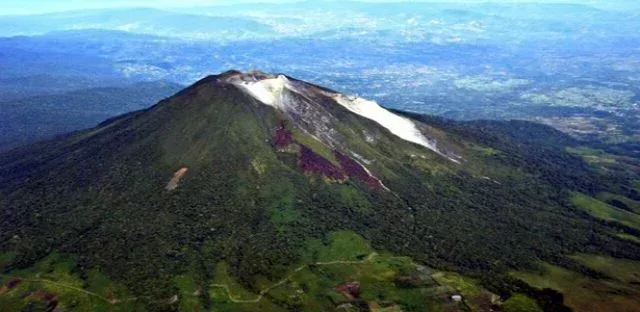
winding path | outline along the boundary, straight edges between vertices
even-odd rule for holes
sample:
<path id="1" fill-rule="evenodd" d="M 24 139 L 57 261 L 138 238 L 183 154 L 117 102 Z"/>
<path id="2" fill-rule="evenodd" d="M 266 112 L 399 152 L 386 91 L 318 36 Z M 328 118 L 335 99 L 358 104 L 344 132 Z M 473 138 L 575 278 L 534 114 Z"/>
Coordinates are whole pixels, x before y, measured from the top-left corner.
<path id="1" fill-rule="evenodd" d="M 231 293 L 230 288 L 227 284 L 211 284 L 210 287 L 224 289 L 230 301 L 237 303 L 257 303 L 261 301 L 267 293 L 276 288 L 286 283 L 293 275 L 302 270 L 312 265 L 317 266 L 323 266 L 340 264 L 349 265 L 355 265 L 369 263 L 378 255 L 376 252 L 373 252 L 364 259 L 355 261 L 342 260 L 338 260 L 325 262 L 316 262 L 309 264 L 304 264 L 300 266 L 295 269 L 290 273 L 279 281 L 268 287 L 260 291 L 256 298 L 252 299 L 240 299 L 236 297 Z M 390 259 L 395 258 L 405 258 L 403 257 L 390 257 Z M 413 260 L 411 263 L 414 265 Z"/>
<path id="2" fill-rule="evenodd" d="M 371 262 L 377 255 L 375 252 L 368 255 L 365 259 L 357 261 L 352 261 L 340 260 L 324 262 L 317 262 L 310 264 L 305 264 L 298 267 L 278 282 L 262 290 L 255 299 L 240 299 L 232 295 L 229 286 L 226 284 L 212 284 L 211 287 L 224 289 L 230 300 L 235 303 L 257 303 L 261 301 L 267 293 L 285 283 L 296 273 L 312 265 L 329 265 L 342 264 L 351 265 L 367 263 Z M 93 297 L 98 298 L 108 303 L 113 305 L 124 302 L 137 300 L 138 298 L 134 297 L 121 300 L 115 298 L 109 299 L 97 293 L 81 288 L 47 279 L 40 278 L 34 279 L 20 277 L 0 274 L 3 277 L 14 278 L 18 279 L 22 282 L 37 283 L 43 283 L 65 288 L 80 292 Z"/>
<path id="3" fill-rule="evenodd" d="M 135 298 L 131 298 L 123 300 L 114 299 L 110 299 L 103 296 L 97 293 L 81 288 L 66 284 L 57 282 L 50 280 L 41 278 L 33 279 L 25 278 L 17 276 L 12 276 L 0 274 L 0 276 L 18 279 L 22 282 L 37 283 L 43 283 L 65 288 L 77 291 L 103 300 L 108 303 L 112 304 L 116 304 L 125 301 L 132 301 L 137 299 Z"/>
<path id="4" fill-rule="evenodd" d="M 281 286 L 291 279 L 295 274 L 311 266 L 325 266 L 341 264 L 346 265 L 355 265 L 371 263 L 379 254 L 375 252 L 371 252 L 364 260 L 342 260 L 314 262 L 309 264 L 304 264 L 298 267 L 282 279 L 270 286 L 260 291 L 255 299 L 245 299 L 239 298 L 233 295 L 228 284 L 211 284 L 210 287 L 223 289 L 230 300 L 234 303 L 258 303 L 264 298 L 267 293 L 276 288 Z M 138 298 L 134 297 L 121 300 L 113 298 L 111 299 L 105 297 L 97 293 L 81 288 L 66 284 L 61 283 L 46 279 L 39 278 L 35 279 L 29 279 L 16 276 L 12 276 L 0 274 L 1 277 L 17 278 L 24 282 L 34 282 L 45 283 L 73 290 L 101 299 L 108 303 L 113 305 L 124 302 L 137 300 Z M 396 257 L 390 257 L 387 259 L 392 259 L 409 258 L 405 257 L 400 256 Z M 409 257 L 411 265 L 420 266 L 411 260 Z"/>

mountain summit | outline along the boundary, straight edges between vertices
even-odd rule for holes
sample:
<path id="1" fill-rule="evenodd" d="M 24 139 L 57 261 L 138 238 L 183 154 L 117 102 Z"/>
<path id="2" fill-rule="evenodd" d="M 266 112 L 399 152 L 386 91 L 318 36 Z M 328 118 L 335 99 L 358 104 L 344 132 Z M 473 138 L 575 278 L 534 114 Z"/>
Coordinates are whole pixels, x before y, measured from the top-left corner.
<path id="1" fill-rule="evenodd" d="M 332 138 L 330 134 L 336 134 L 335 126 L 339 122 L 339 118 L 334 114 L 344 114 L 331 107 L 337 104 L 358 115 L 374 121 L 398 137 L 406 141 L 421 145 L 439 154 L 444 155 L 437 147 L 437 142 L 433 139 L 428 139 L 425 134 L 426 129 L 420 129 L 416 123 L 404 117 L 399 116 L 381 107 L 377 103 L 353 96 L 348 96 L 281 75 L 272 75 L 259 72 L 246 73 L 234 72 L 229 74 L 221 80 L 235 85 L 262 103 L 274 107 L 284 114 L 286 118 L 300 123 L 309 129 L 309 133 L 324 143 L 330 146 L 345 146 L 338 138 Z"/>
<path id="2" fill-rule="evenodd" d="M 505 298 L 516 292 L 530 294 L 545 308 L 562 309 L 562 296 L 529 287 L 509 276 L 511 270 L 533 268 L 540 260 L 575 268 L 563 255 L 592 251 L 639 260 L 640 246 L 616 236 L 611 224 L 599 223 L 570 205 L 568 197 L 579 192 L 590 194 L 619 187 L 621 182 L 591 170 L 585 163 L 548 143 L 569 139 L 549 128 L 522 122 L 496 123 L 460 123 L 385 109 L 375 103 L 283 75 L 232 71 L 208 77 L 149 108 L 111 119 L 95 127 L 0 155 L 0 266 L 17 282 L 38 280 L 24 276 L 44 268 L 86 287 L 85 293 L 122 309 L 174 310 L 185 306 L 219 310 L 330 310 L 348 302 L 354 307 L 396 304 L 404 308 L 447 305 L 453 309 L 470 309 L 444 300 L 436 285 L 446 283 L 426 268 L 453 270 L 475 277 L 483 286 Z M 34 298 L 72 310 L 75 298 L 34 293 Z M 372 275 L 347 274 L 350 265 L 367 265 Z M 0 295 L 19 308 L 23 299 L 2 295 L 15 293 L 7 286 Z M 501 300 L 484 300 L 481 306 L 490 309 Z M 444 298 L 456 294 L 454 290 L 446 290 Z M 342 273 L 327 270 L 335 264 Z M 296 271 L 304 277 L 293 282 Z M 632 232 L 629 226 L 614 226 Z M 535 139 L 523 134 L 536 133 Z"/>

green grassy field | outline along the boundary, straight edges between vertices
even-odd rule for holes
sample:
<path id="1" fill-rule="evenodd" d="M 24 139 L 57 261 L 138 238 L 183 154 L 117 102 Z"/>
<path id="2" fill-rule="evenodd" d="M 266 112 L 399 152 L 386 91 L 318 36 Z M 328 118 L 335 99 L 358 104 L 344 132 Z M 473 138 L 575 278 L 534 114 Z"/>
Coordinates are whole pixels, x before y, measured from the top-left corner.
<path id="1" fill-rule="evenodd" d="M 200 297 L 202 293 L 202 289 L 198 284 L 193 275 L 189 273 L 175 277 L 174 281 L 174 285 L 179 289 L 178 296 L 177 294 L 180 304 L 180 311 L 198 311 L 201 306 Z"/>
<path id="2" fill-rule="evenodd" d="M 574 193 L 571 199 L 572 203 L 577 207 L 587 212 L 595 217 L 603 220 L 617 222 L 624 225 L 638 229 L 640 229 L 640 215 L 617 208 L 601 201 L 580 193 Z"/>
<path id="3" fill-rule="evenodd" d="M 453 272 L 435 272 L 432 276 L 435 281 L 440 285 L 448 287 L 458 294 L 463 296 L 465 298 L 465 302 L 468 307 L 475 311 L 487 311 L 491 309 L 492 305 L 499 303 L 501 299 L 496 295 L 491 293 L 479 286 L 479 282 L 473 279 L 468 278 Z"/>
<path id="4" fill-rule="evenodd" d="M 366 240 L 356 233 L 345 231 L 330 234 L 325 241 L 318 239 L 311 240 L 308 244 L 304 259 L 309 262 L 344 260 L 362 260 L 374 251 Z"/>
<path id="5" fill-rule="evenodd" d="M 1 276 L 3 289 L 0 296 L 0 305 L 3 311 L 20 311 L 28 307 L 45 310 L 55 302 L 55 306 L 65 311 L 134 311 L 143 310 L 137 303 L 137 298 L 131 296 L 125 288 L 110 281 L 107 277 L 95 270 L 89 271 L 85 276 L 81 277 L 75 272 L 75 262 L 70 258 L 54 253 L 28 269 L 13 271 L 9 274 Z M 9 289 L 6 285 L 12 280 L 20 280 L 16 286 Z"/>
<path id="6" fill-rule="evenodd" d="M 625 205 L 631 210 L 636 213 L 640 213 L 640 202 L 631 199 L 620 195 L 606 192 L 602 192 L 597 194 L 597 199 L 602 201 L 605 202 L 618 201 L 623 204 Z"/>
<path id="7" fill-rule="evenodd" d="M 271 302 L 268 298 L 260 296 L 260 294 L 253 293 L 247 290 L 234 279 L 229 272 L 229 268 L 228 264 L 224 262 L 217 263 L 214 281 L 209 285 L 208 294 L 215 311 L 263 311 L 267 312 L 274 311 L 286 311 Z"/>
<path id="8" fill-rule="evenodd" d="M 228 264 L 222 261 L 217 264 L 213 280 L 203 289 L 192 273 L 186 272 L 174 278 L 173 283 L 177 291 L 175 297 L 166 299 L 167 306 L 174 303 L 178 305 L 180 311 L 212 310 L 217 311 L 286 311 L 296 307 L 305 311 L 325 311 L 362 305 L 369 306 L 372 311 L 422 311 L 426 306 L 431 311 L 481 310 L 477 303 L 480 298 L 492 297 L 490 293 L 478 286 L 476 282 L 451 272 L 438 272 L 414 263 L 412 259 L 374 251 L 366 240 L 354 232 L 334 232 L 325 239 L 309 241 L 303 261 L 280 280 L 274 281 L 259 279 L 259 291 L 249 291 L 233 278 Z M 115 284 L 96 270 L 91 271 L 82 278 L 76 273 L 76 265 L 72 258 L 54 254 L 28 269 L 12 271 L 10 275 L 2 276 L 2 285 L 6 285 L 13 278 L 20 278 L 21 282 L 11 289 L 5 288 L 0 295 L 0 306 L 11 311 L 18 311 L 27 306 L 38 306 L 44 310 L 54 296 L 58 307 L 72 311 L 134 311 L 143 309 L 137 303 L 138 299 L 129 294 L 124 287 Z M 346 283 L 357 283 L 358 288 L 353 296 L 338 288 Z M 450 298 L 452 294 L 462 294 L 466 300 L 462 303 L 453 303 Z M 210 307 L 203 306 L 202 296 L 208 296 Z M 9 260 L 13 256 L 4 254 L 1 258 Z"/>
<path id="9" fill-rule="evenodd" d="M 345 231 L 333 233 L 323 240 L 319 239 L 309 241 L 302 263 L 293 267 L 288 275 L 279 280 L 273 281 L 259 279 L 259 292 L 250 292 L 233 279 L 228 271 L 228 265 L 223 262 L 218 264 L 214 280 L 208 292 L 216 311 L 282 311 L 296 309 L 307 311 L 326 311 L 338 308 L 348 311 L 356 306 L 368 306 L 371 311 L 460 311 L 482 311 L 500 298 L 481 288 L 476 281 L 451 272 L 438 272 L 415 263 L 411 258 L 397 256 L 373 250 L 365 239 L 352 232 Z M 348 283 L 357 284 L 357 291 L 353 294 L 347 293 L 339 287 Z M 450 299 L 455 293 L 464 296 L 464 302 L 456 303 Z"/>
<path id="10" fill-rule="evenodd" d="M 565 150 L 570 153 L 580 156 L 587 162 L 591 164 L 601 165 L 612 164 L 616 163 L 615 157 L 609 154 L 604 151 L 583 146 L 579 147 L 569 147 Z"/>
<path id="11" fill-rule="evenodd" d="M 172 280 L 177 291 L 175 298 L 167 298 L 167 306 L 175 301 L 181 311 L 288 311 L 294 309 L 306 311 L 325 311 L 330 310 L 353 311 L 358 306 L 365 306 L 372 311 L 484 311 L 502 304 L 502 310 L 508 312 L 537 312 L 541 310 L 534 300 L 522 294 L 515 294 L 502 303 L 499 297 L 481 287 L 477 280 L 453 272 L 437 271 L 414 262 L 410 257 L 403 257 L 372 249 L 367 240 L 352 232 L 344 231 L 330 234 L 324 239 L 309 240 L 303 260 L 279 280 L 258 279 L 255 292 L 248 290 L 231 275 L 229 265 L 223 260 L 216 265 L 214 279 L 204 288 L 192 273 L 186 272 Z M 122 286 L 114 283 L 95 269 L 81 276 L 77 272 L 73 258 L 54 253 L 28 269 L 12 271 L 10 275 L 2 276 L 2 286 L 15 277 L 22 280 L 15 288 L 0 290 L 0 307 L 8 311 L 19 311 L 28 306 L 45 308 L 55 296 L 57 306 L 68 311 L 137 311 L 143 309 L 135 298 Z M 588 254 L 576 254 L 572 259 L 607 276 L 607 279 L 598 280 L 567 269 L 545 263 L 541 272 L 512 271 L 511 275 L 537 288 L 550 288 L 564 293 L 566 305 L 577 311 L 640 311 L 640 262 Z M 462 295 L 462 303 L 451 300 L 451 295 Z M 344 285 L 357 285 L 353 292 L 344 290 Z M 208 304 L 203 304 L 203 295 L 208 297 Z M 11 255 L 3 255 L 3 260 Z"/>
<path id="12" fill-rule="evenodd" d="M 503 303 L 502 308 L 504 312 L 543 312 L 543 311 L 536 302 L 536 301 L 522 294 L 514 294 Z"/>
<path id="13" fill-rule="evenodd" d="M 629 240 L 635 242 L 640 243 L 640 238 L 637 237 L 633 235 L 624 233 L 620 233 L 615 235 L 623 239 Z"/>
<path id="14" fill-rule="evenodd" d="M 539 289 L 550 288 L 563 293 L 565 305 L 577 311 L 640 311 L 640 286 L 629 284 L 621 280 L 609 279 L 600 280 L 588 277 L 579 273 L 556 266 L 544 263 L 542 272 L 511 272 L 513 276 Z M 626 270 L 635 266 L 626 263 L 624 269 L 617 269 L 614 264 L 619 264 L 618 260 L 604 260 L 594 256 L 580 255 L 576 258 L 590 267 L 608 271 L 610 275 L 620 277 L 624 275 Z"/>
<path id="15" fill-rule="evenodd" d="M 571 257 L 572 259 L 576 260 L 586 266 L 602 273 L 621 282 L 629 284 L 633 283 L 640 284 L 640 264 L 639 262 L 597 255 L 583 254 L 579 254 Z"/>

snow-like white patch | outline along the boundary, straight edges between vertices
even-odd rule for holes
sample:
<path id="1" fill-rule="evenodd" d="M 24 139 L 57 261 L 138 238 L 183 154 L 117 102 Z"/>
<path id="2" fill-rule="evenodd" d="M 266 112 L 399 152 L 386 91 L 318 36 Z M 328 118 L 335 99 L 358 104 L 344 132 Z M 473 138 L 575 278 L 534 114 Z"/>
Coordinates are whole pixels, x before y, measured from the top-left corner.
<path id="1" fill-rule="evenodd" d="M 267 105 L 283 109 L 282 97 L 283 91 L 288 88 L 289 82 L 287 78 L 283 75 L 280 75 L 274 78 L 269 78 L 256 81 L 248 81 L 238 80 L 233 83 L 259 101 Z"/>
<path id="2" fill-rule="evenodd" d="M 367 159 L 360 155 L 352 151 L 350 152 L 353 157 L 367 165 L 369 165 L 373 162 L 372 161 Z"/>
<path id="3" fill-rule="evenodd" d="M 227 82 L 231 83 L 255 99 L 264 104 L 297 116 L 322 130 L 320 134 L 325 140 L 317 140 L 324 142 L 331 141 L 332 136 L 330 127 L 321 127 L 325 125 L 329 125 L 330 121 L 318 110 L 311 107 L 318 108 L 322 105 L 313 102 L 306 94 L 311 91 L 293 82 L 283 75 L 275 76 L 258 72 L 254 72 L 250 74 L 238 74 L 227 78 Z M 374 102 L 359 97 L 321 91 L 325 95 L 330 97 L 338 104 L 361 116 L 374 121 L 402 139 L 427 148 L 449 159 L 454 162 L 459 163 L 457 159 L 452 158 L 438 149 L 436 141 L 427 139 L 418 128 L 416 124 L 409 119 L 393 113 L 385 109 Z M 367 142 L 371 142 L 375 139 L 365 134 Z M 291 94 L 296 94 L 301 97 L 292 97 Z"/>
<path id="4" fill-rule="evenodd" d="M 300 127 L 306 133 L 332 148 L 340 147 L 339 133 L 334 129 L 333 124 L 334 117 L 319 103 L 312 99 L 315 91 L 306 84 L 294 80 L 290 80 L 284 75 L 273 75 L 255 71 L 248 73 L 240 73 L 231 75 L 225 78 L 225 82 L 232 84 L 248 95 L 261 103 L 275 108 L 280 111 L 285 113 L 289 119 L 296 122 Z"/>
<path id="5" fill-rule="evenodd" d="M 353 96 L 347 96 L 340 94 L 334 94 L 333 97 L 336 102 L 353 112 L 363 117 L 367 118 L 376 122 L 387 129 L 395 135 L 405 140 L 425 147 L 439 154 L 443 154 L 438 149 L 435 142 L 427 139 L 420 131 L 415 123 L 408 119 L 393 113 L 381 107 L 375 102 Z"/>

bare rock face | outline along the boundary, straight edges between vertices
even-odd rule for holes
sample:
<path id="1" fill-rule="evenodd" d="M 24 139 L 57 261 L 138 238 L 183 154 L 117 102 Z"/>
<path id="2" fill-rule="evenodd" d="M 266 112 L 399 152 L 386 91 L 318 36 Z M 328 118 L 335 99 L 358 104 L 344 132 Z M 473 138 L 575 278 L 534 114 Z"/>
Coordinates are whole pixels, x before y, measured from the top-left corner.
<path id="1" fill-rule="evenodd" d="M 396 114 L 382 107 L 375 102 L 355 96 L 345 95 L 279 74 L 271 74 L 258 71 L 244 73 L 235 71 L 222 76 L 221 82 L 232 84 L 259 102 L 277 109 L 289 119 L 320 141 L 332 148 L 345 147 L 345 140 L 337 130 L 337 126 L 340 121 L 340 114 L 348 111 L 375 122 L 403 140 L 422 146 L 458 164 L 460 158 L 439 148 L 437 141 L 424 133 L 420 126 L 411 120 Z M 340 109 L 336 110 L 337 105 Z"/>

